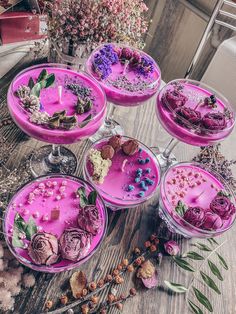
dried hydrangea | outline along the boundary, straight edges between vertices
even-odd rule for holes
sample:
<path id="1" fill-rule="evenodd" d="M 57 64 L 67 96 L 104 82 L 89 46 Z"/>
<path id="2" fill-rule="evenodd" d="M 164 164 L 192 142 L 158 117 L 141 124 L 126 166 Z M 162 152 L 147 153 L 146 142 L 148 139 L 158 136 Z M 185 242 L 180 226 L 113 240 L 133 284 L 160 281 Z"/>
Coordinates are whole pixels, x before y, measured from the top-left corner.
<path id="1" fill-rule="evenodd" d="M 33 111 L 30 116 L 29 118 L 30 122 L 37 124 L 47 124 L 49 121 L 50 116 L 49 115 L 47 112 L 35 111 Z"/>
<path id="2" fill-rule="evenodd" d="M 40 101 L 38 97 L 33 95 L 29 95 L 31 96 L 26 96 L 25 98 L 21 99 L 22 105 L 23 103 L 24 108 L 31 112 L 39 111 L 40 107 Z"/>
<path id="3" fill-rule="evenodd" d="M 21 87 L 20 85 L 17 91 L 17 95 L 20 99 L 24 99 L 25 97 L 30 96 L 30 91 L 31 91 L 29 87 L 25 85 L 21 85 Z"/>

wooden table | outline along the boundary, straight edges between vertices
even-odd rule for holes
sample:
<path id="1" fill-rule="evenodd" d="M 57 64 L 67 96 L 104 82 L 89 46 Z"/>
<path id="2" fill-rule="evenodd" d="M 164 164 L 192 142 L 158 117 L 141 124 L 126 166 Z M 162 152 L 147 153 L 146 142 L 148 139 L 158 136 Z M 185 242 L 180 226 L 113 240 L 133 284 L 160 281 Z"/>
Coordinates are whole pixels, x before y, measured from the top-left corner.
<path id="1" fill-rule="evenodd" d="M 101 278 L 118 264 L 122 258 L 127 256 L 135 246 L 141 246 L 151 233 L 157 231 L 161 221 L 158 217 L 158 202 L 157 198 L 148 203 L 133 209 L 129 209 L 116 212 L 109 212 L 109 224 L 106 237 L 99 250 L 90 260 L 80 267 L 86 274 L 89 280 Z M 160 125 L 155 114 L 153 100 L 138 108 L 126 108 L 118 107 L 114 116 L 125 128 L 125 134 L 136 138 L 149 146 L 165 146 L 170 138 Z M 73 271 L 55 275 L 38 273 L 34 272 L 38 283 L 31 289 L 26 290 L 17 297 L 14 314 L 34 314 L 41 313 L 46 300 L 57 300 L 68 285 L 68 281 Z M 139 285 L 137 296 L 124 304 L 123 314 L 148 314 L 155 313 L 164 314 L 168 313 L 173 314 L 185 313 L 189 312 L 183 295 L 174 295 L 169 293 L 161 287 L 151 290 L 146 290 Z M 219 296 L 211 291 L 209 295 L 214 306 L 214 314 L 220 314 L 224 313 L 231 314 L 236 313 L 235 293 L 236 289 L 236 265 L 235 261 L 236 255 L 235 251 L 236 245 L 235 226 L 228 232 L 219 238 L 219 242 L 228 241 L 222 246 L 221 251 L 230 266 L 230 271 L 224 273 L 225 281 L 218 282 L 223 294 Z M 14 125 L 3 127 L 0 132 L 6 136 L 8 140 L 14 142 L 17 155 L 14 159 L 14 166 L 20 165 L 21 159 L 42 145 L 43 143 L 27 137 Z M 174 264 L 170 257 L 165 256 L 159 272 L 160 287 L 165 279 L 187 285 L 192 275 L 183 271 Z M 179 160 L 189 160 L 200 150 L 180 142 L 174 151 Z M 83 156 L 89 145 L 89 140 L 68 146 L 77 155 L 79 166 L 76 175 L 82 175 Z M 236 129 L 231 136 L 222 143 L 222 150 L 229 159 L 235 157 Z M 124 284 L 117 287 L 120 292 L 127 293 L 136 281 L 132 275 L 126 274 Z M 186 240 L 174 235 L 173 238 L 178 240 L 182 247 L 182 252 L 188 250 L 193 240 Z M 10 74 L 1 81 L 2 86 L 6 85 L 18 70 L 14 69 Z M 195 286 L 202 288 L 197 278 L 194 282 Z M 108 313 L 118 313 L 118 309 L 112 308 Z M 13 162 L 10 157 L 8 167 L 13 167 Z M 107 290 L 100 295 L 104 298 L 107 294 Z M 4 98 L 5 89 L 3 87 L 1 97 Z M 79 313 L 78 309 L 75 308 L 75 313 Z M 210 289 L 205 289 L 206 294 Z"/>

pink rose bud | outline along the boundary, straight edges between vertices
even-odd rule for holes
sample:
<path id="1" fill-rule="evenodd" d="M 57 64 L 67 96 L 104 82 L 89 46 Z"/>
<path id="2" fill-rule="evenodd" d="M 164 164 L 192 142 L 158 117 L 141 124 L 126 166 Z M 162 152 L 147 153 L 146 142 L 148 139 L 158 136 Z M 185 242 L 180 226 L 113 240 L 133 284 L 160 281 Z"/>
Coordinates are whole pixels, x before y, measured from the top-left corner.
<path id="1" fill-rule="evenodd" d="M 187 211 L 185 213 L 183 217 L 183 219 L 192 225 L 196 227 L 200 227 L 203 222 L 205 214 L 204 209 L 203 209 L 200 207 L 189 207 Z"/>
<path id="2" fill-rule="evenodd" d="M 173 240 L 170 240 L 165 243 L 164 244 L 164 248 L 165 250 L 169 255 L 174 256 L 178 254 L 180 250 L 180 248 L 177 242 Z"/>
<path id="3" fill-rule="evenodd" d="M 212 211 L 213 212 L 219 215 L 223 220 L 227 220 L 234 214 L 236 210 L 234 205 L 227 196 L 216 195 L 216 197 L 212 200 L 210 204 L 210 208 Z"/>
<path id="4" fill-rule="evenodd" d="M 208 112 L 210 113 L 206 113 L 202 120 L 202 124 L 205 129 L 215 131 L 222 130 L 226 128 L 227 126 L 227 122 L 223 113 L 219 112 Z"/>
<path id="5" fill-rule="evenodd" d="M 164 105 L 168 108 L 173 110 L 179 107 L 184 106 L 186 102 L 188 99 L 186 96 L 179 91 L 177 90 L 167 90 L 165 94 L 163 95 L 161 100 Z"/>
<path id="6" fill-rule="evenodd" d="M 201 227 L 204 229 L 213 230 L 217 230 L 221 228 L 222 226 L 222 220 L 220 216 L 214 213 L 210 212 L 206 212 L 203 224 Z"/>

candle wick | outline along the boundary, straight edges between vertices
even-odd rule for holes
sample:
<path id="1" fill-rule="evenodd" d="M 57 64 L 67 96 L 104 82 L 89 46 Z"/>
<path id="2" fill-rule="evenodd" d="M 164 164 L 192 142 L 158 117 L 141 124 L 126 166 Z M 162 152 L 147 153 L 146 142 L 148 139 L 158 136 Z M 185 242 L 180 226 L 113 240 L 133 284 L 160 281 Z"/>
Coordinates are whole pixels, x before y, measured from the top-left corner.
<path id="1" fill-rule="evenodd" d="M 126 60 L 125 63 L 123 71 L 123 75 L 125 75 L 126 74 L 129 63 L 129 60 Z"/>
<path id="2" fill-rule="evenodd" d="M 59 104 L 62 104 L 62 86 L 60 86 L 62 85 L 58 86 L 58 100 Z"/>
<path id="3" fill-rule="evenodd" d="M 203 103 L 201 100 L 200 100 L 194 108 L 194 110 L 198 110 L 196 109 L 200 106 L 199 105 Z"/>
<path id="4" fill-rule="evenodd" d="M 205 190 L 201 192 L 198 196 L 194 197 L 194 199 L 192 200 L 197 201 L 205 192 Z"/>

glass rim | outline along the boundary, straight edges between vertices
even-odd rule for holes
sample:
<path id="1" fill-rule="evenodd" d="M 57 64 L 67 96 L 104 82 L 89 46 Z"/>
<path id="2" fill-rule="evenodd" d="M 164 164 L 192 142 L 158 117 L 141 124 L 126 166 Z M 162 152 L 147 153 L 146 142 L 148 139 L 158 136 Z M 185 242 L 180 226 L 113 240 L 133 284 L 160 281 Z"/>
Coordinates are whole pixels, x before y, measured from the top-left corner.
<path id="1" fill-rule="evenodd" d="M 200 81 L 189 79 L 182 78 L 178 79 L 175 79 L 170 81 L 164 86 L 162 88 L 158 93 L 158 97 L 157 98 L 159 103 L 162 104 L 162 102 L 160 98 L 161 93 L 165 91 L 169 86 L 169 85 L 173 85 L 173 83 L 189 83 L 193 85 L 194 86 L 201 87 L 205 88 L 207 92 L 211 92 L 217 96 L 223 104 L 226 104 L 225 108 L 231 110 L 229 111 L 233 114 L 230 120 L 233 120 L 232 121 L 231 125 L 230 125 L 225 128 L 221 130 L 213 130 L 205 129 L 207 128 L 201 126 L 195 125 L 190 122 L 185 118 L 180 116 L 176 111 L 177 108 L 173 109 L 169 105 L 168 101 L 165 102 L 165 104 L 171 112 L 174 115 L 186 125 L 190 127 L 195 131 L 200 130 L 199 135 L 201 135 L 201 131 L 208 135 L 215 134 L 219 134 L 222 132 L 227 131 L 231 129 L 235 126 L 235 120 L 236 112 L 232 106 L 229 101 L 223 94 L 212 87 Z M 174 122 L 185 129 L 188 130 L 188 128 L 178 123 L 173 119 Z M 184 105 L 180 107 L 178 108 L 183 108 L 186 106 Z M 217 111 L 212 111 L 212 113 L 217 113 Z"/>
<path id="2" fill-rule="evenodd" d="M 139 199 L 135 200 L 125 200 L 121 198 L 113 196 L 99 188 L 96 183 L 94 183 L 91 176 L 89 175 L 88 170 L 86 164 L 87 164 L 87 160 L 88 154 L 91 148 L 100 143 L 107 140 L 113 136 L 107 136 L 103 138 L 98 140 L 90 145 L 88 149 L 86 151 L 84 157 L 83 166 L 83 170 L 85 174 L 85 178 L 88 179 L 91 184 L 95 186 L 97 190 L 110 198 L 115 201 L 115 200 L 125 202 L 129 205 L 138 206 L 138 205 L 143 203 L 152 198 L 155 194 L 160 185 L 161 179 L 161 169 L 160 164 L 156 156 L 149 147 L 144 144 L 138 140 L 134 139 L 145 148 L 150 154 L 153 158 L 157 167 L 158 171 L 158 181 L 156 185 L 156 187 L 152 193 L 144 198 L 140 198 L 140 202 Z M 129 139 L 133 139 L 135 138 L 123 135 L 122 134 L 122 138 Z M 114 206 L 116 206 L 116 203 L 115 205 L 110 202 L 110 200 L 108 201 L 105 200 L 105 202 L 109 203 Z M 101 195 L 104 199 L 105 199 L 105 197 Z"/>
<path id="3" fill-rule="evenodd" d="M 10 251 L 18 261 L 19 261 L 24 265 L 30 268 L 41 272 L 54 273 L 70 270 L 78 267 L 89 259 L 97 252 L 101 245 L 105 237 L 107 232 L 108 222 L 108 215 L 106 205 L 102 197 L 95 187 L 91 183 L 84 179 L 80 177 L 74 175 L 60 174 L 53 173 L 51 174 L 43 175 L 32 179 L 24 183 L 19 187 L 16 190 L 9 200 L 6 210 L 4 211 L 3 220 L 4 220 L 3 227 L 4 237 L 8 247 Z M 7 217 L 12 202 L 15 196 L 23 190 L 27 186 L 43 179 L 55 178 L 56 177 L 67 178 L 83 184 L 96 191 L 103 208 L 104 212 L 104 226 L 100 241 L 97 244 L 91 252 L 87 255 L 76 262 L 71 261 L 66 259 L 70 264 L 63 266 L 55 266 L 56 263 L 49 266 L 45 265 L 38 265 L 22 256 L 16 252 L 14 248 L 10 242 L 8 233 L 6 229 L 7 221 Z"/>
<path id="4" fill-rule="evenodd" d="M 228 226 L 223 229 L 216 230 L 212 230 L 202 229 L 195 226 L 184 220 L 182 216 L 181 216 L 175 211 L 174 210 L 173 206 L 168 199 L 165 187 L 164 188 L 167 175 L 173 168 L 183 165 L 193 166 L 198 167 L 203 170 L 210 173 L 212 175 L 224 186 L 224 190 L 229 191 L 232 196 L 234 205 L 236 204 L 235 195 L 234 191 L 232 189 L 225 179 L 216 171 L 210 169 L 206 166 L 205 168 L 203 164 L 193 161 L 187 162 L 189 161 L 182 161 L 184 162 L 179 162 L 170 166 L 166 172 L 163 175 L 160 186 L 160 197 L 162 201 L 165 213 L 167 213 L 170 218 L 175 222 L 176 226 L 180 226 L 185 229 L 169 212 L 170 211 L 166 210 L 165 205 L 163 201 L 162 192 L 164 193 L 164 196 L 167 202 L 168 206 L 170 206 L 172 212 L 174 212 L 178 217 L 180 221 L 185 223 L 183 224 L 187 225 L 187 227 L 192 229 L 197 232 L 203 234 L 213 235 L 217 233 L 222 233 L 226 231 L 231 228 L 236 219 L 236 212 L 232 221 L 229 226 Z"/>
<path id="5" fill-rule="evenodd" d="M 67 69 L 73 72 L 79 76 L 80 78 L 80 74 L 86 78 L 92 81 L 93 84 L 98 88 L 102 95 L 104 99 L 104 104 L 101 111 L 100 111 L 95 115 L 91 117 L 91 119 L 86 120 L 86 124 L 88 124 L 95 119 L 99 118 L 103 115 L 107 108 L 107 98 L 106 94 L 104 90 L 100 84 L 98 84 L 97 80 L 93 77 L 87 72 L 82 70 L 79 71 L 73 70 L 73 67 L 68 65 L 57 63 L 41 63 L 43 64 L 39 64 L 28 67 L 22 70 L 18 73 L 16 75 L 12 80 L 9 86 L 9 88 L 11 95 L 15 97 L 13 87 L 15 81 L 23 74 L 35 69 L 47 67 L 50 68 L 56 67 L 55 68 Z M 24 112 L 28 116 L 29 112 L 22 106 L 21 106 L 18 101 L 17 106 L 17 107 Z M 47 128 L 48 130 L 54 132 L 62 129 L 53 129 Z M 76 127 L 79 128 L 82 123 L 83 125 L 83 121 L 79 122 L 78 122 Z M 67 132 L 73 131 L 73 129 L 71 130 L 64 130 Z M 29 123 L 34 124 L 34 123 L 27 120 Z M 86 128 L 86 126 L 82 128 Z"/>
<path id="6" fill-rule="evenodd" d="M 157 79 L 150 83 L 148 87 L 149 90 L 157 88 L 158 89 L 161 83 L 161 70 L 159 66 L 155 60 L 150 55 L 143 51 L 137 48 L 133 48 L 127 44 L 123 43 L 110 42 L 106 42 L 97 46 L 92 52 L 88 58 L 85 63 L 85 69 L 89 75 L 93 77 L 104 89 L 108 88 L 114 91 L 117 91 L 125 95 L 126 95 L 130 96 L 135 94 L 135 92 L 128 91 L 126 90 L 122 90 L 111 85 L 104 84 L 104 80 L 99 80 L 94 74 L 94 73 L 91 68 L 92 60 L 93 57 L 98 51 L 100 49 L 106 45 L 111 45 L 123 48 L 128 48 L 136 51 L 143 55 L 147 56 L 154 64 L 156 68 L 159 75 Z"/>

